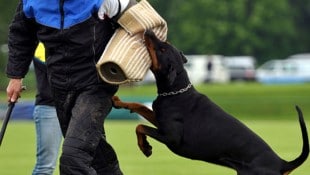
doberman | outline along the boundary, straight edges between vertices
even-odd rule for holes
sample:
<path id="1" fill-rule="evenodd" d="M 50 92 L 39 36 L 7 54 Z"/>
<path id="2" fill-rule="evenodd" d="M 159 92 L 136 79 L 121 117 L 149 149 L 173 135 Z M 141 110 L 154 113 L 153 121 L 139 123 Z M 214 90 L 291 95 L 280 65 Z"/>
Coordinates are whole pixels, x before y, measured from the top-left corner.
<path id="1" fill-rule="evenodd" d="M 289 162 L 281 159 L 261 138 L 238 120 L 224 111 L 207 97 L 195 90 L 188 77 L 183 65 L 187 61 L 184 55 L 177 49 L 167 42 L 160 41 L 152 31 L 149 30 L 144 33 L 144 40 L 152 61 L 151 70 L 155 76 L 158 93 L 158 95 L 152 106 L 153 111 L 141 104 L 137 103 L 126 103 L 121 101 L 117 96 L 113 97 L 113 103 L 116 108 L 126 108 L 141 115 L 155 126 L 155 128 L 140 124 L 136 127 L 136 131 L 138 142 L 138 146 L 147 158 L 152 154 L 152 148 L 147 140 L 147 135 L 167 145 L 170 150 L 178 155 L 192 159 L 200 160 L 232 168 L 237 171 L 238 175 L 286 175 L 299 166 L 307 159 L 309 152 L 308 134 L 301 110 L 296 106 L 299 117 L 299 121 L 302 133 L 303 145 L 302 152 L 299 157 L 294 160 Z"/>

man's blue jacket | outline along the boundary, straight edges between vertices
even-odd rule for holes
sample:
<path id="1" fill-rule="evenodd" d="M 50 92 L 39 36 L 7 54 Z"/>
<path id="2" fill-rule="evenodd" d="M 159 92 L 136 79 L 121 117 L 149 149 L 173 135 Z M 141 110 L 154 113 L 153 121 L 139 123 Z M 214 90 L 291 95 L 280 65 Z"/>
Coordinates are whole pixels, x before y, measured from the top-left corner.
<path id="1" fill-rule="evenodd" d="M 77 90 L 92 84 L 101 83 L 106 84 L 107 88 L 113 87 L 107 84 L 102 81 L 97 72 L 95 66 L 104 50 L 107 43 L 115 31 L 114 23 L 110 20 L 100 20 L 97 16 L 98 10 L 103 0 L 21 0 L 18 6 L 13 20 L 10 26 L 8 39 L 9 53 L 8 63 L 6 72 L 9 78 L 23 78 L 27 73 L 37 45 L 40 40 L 44 44 L 46 51 L 46 61 L 48 72 L 48 78 L 52 88 Z"/>

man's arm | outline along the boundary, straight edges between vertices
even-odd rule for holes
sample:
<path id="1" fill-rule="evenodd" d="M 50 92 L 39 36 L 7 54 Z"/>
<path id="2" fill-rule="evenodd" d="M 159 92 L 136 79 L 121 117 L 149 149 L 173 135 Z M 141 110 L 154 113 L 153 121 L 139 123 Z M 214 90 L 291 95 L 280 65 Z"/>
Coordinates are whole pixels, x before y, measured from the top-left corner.
<path id="1" fill-rule="evenodd" d="M 38 43 L 36 35 L 36 25 L 33 19 L 27 19 L 23 12 L 22 2 L 20 2 L 15 13 L 13 20 L 9 28 L 8 45 L 9 49 L 8 60 L 6 71 L 7 77 L 11 79 L 7 87 L 7 91 L 8 101 L 16 102 L 19 96 L 22 90 L 22 78 L 24 78 L 27 73 L 34 54 L 35 49 Z"/>

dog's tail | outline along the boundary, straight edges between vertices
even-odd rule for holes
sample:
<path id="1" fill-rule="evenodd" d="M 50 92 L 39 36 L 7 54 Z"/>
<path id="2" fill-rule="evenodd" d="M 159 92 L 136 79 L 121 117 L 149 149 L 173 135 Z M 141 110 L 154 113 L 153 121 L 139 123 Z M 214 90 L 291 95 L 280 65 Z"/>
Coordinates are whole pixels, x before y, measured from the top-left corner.
<path id="1" fill-rule="evenodd" d="M 296 109 L 298 113 L 300 126 L 301 128 L 303 144 L 302 151 L 301 153 L 295 160 L 288 162 L 285 163 L 281 172 L 282 172 L 282 174 L 286 175 L 288 174 L 303 163 L 307 158 L 309 154 L 309 142 L 307 130 L 306 126 L 301 109 L 297 106 L 296 105 Z"/>

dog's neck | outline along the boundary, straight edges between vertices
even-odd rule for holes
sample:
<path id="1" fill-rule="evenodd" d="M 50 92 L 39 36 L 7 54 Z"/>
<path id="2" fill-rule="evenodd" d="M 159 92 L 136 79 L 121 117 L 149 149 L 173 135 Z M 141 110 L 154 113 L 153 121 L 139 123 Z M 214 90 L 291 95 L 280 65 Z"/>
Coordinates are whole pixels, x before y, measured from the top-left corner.
<path id="1" fill-rule="evenodd" d="M 172 96 L 184 93 L 188 91 L 192 86 L 192 84 L 190 83 L 185 87 L 176 91 L 172 91 L 168 92 L 159 93 L 158 96 Z"/>
<path id="2" fill-rule="evenodd" d="M 192 85 L 189 79 L 185 70 L 177 74 L 177 76 L 173 84 L 171 85 L 170 85 L 165 82 L 158 80 L 156 81 L 157 87 L 158 96 L 172 96 L 184 93 L 191 89 L 192 87 Z"/>

